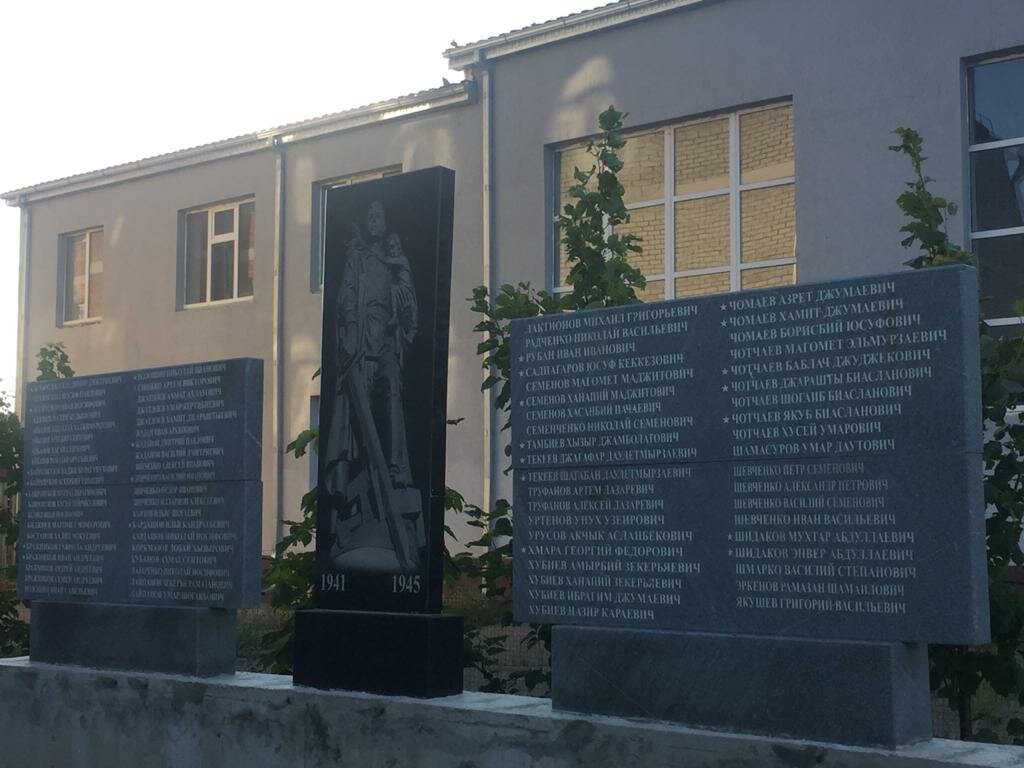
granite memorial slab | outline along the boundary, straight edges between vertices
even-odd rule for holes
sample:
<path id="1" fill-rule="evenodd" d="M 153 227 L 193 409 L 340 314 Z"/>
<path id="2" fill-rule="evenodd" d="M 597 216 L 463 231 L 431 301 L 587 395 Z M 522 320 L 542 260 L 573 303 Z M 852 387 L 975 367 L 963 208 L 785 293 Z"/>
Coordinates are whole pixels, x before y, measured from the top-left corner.
<path id="1" fill-rule="evenodd" d="M 454 171 L 432 168 L 329 190 L 326 203 L 321 390 L 319 419 L 317 544 L 313 611 L 296 614 L 294 680 L 304 685 L 428 696 L 461 691 L 461 617 L 441 615 L 448 338 L 454 192 Z M 397 674 L 393 660 L 399 658 L 424 675 Z M 366 644 L 387 649 L 387 653 L 365 654 Z M 340 659 L 344 646 L 357 655 Z M 342 646 L 324 639 L 348 638 Z"/>
<path id="2" fill-rule="evenodd" d="M 236 359 L 29 383 L 26 388 L 25 459 L 19 559 L 19 595 L 27 600 L 157 606 L 191 606 L 234 608 L 258 604 L 260 589 L 262 360 Z"/>
<path id="3" fill-rule="evenodd" d="M 316 603 L 321 608 L 393 611 L 439 611 L 443 516 L 448 328 L 453 215 L 454 173 L 448 169 L 434 168 L 330 190 L 327 198 L 319 445 Z"/>
<path id="4" fill-rule="evenodd" d="M 912 642 L 985 643 L 989 636 L 981 461 L 976 277 L 972 268 L 945 268 L 521 320 L 513 322 L 512 436 L 515 495 L 515 609 L 518 620 L 581 625 Z"/>

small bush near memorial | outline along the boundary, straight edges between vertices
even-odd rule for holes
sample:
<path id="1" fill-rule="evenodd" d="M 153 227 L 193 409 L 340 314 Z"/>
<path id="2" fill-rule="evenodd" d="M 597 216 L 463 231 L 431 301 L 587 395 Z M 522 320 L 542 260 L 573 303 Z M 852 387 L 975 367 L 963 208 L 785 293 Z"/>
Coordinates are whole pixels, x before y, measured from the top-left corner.
<path id="1" fill-rule="evenodd" d="M 19 530 L 13 502 L 20 489 L 23 436 L 21 424 L 6 399 L 0 397 L 0 544 L 15 552 L 18 539 Z M 21 603 L 16 594 L 17 569 L 15 563 L 0 569 L 0 657 L 24 655 L 28 649 L 28 625 L 21 617 Z M 38 380 L 73 377 L 74 372 L 62 343 L 49 343 L 42 346 L 37 354 Z"/>
<path id="2" fill-rule="evenodd" d="M 991 701 L 991 691 L 1024 707 L 1024 596 L 999 578 L 1007 567 L 1024 565 L 1021 538 L 1024 533 L 1024 433 L 1018 410 L 1024 403 L 1024 336 L 997 336 L 984 321 L 979 322 L 984 430 L 984 495 L 988 506 L 986 523 L 992 644 L 985 647 L 932 645 L 930 649 L 931 682 L 933 690 L 957 714 L 960 738 L 993 741 L 1007 738 L 1016 744 L 1024 744 L 1024 722 L 1017 708 L 1010 710 Z M 906 263 L 915 270 L 955 263 L 973 264 L 972 255 L 949 240 L 945 222 L 958 211 L 956 204 L 932 194 L 928 185 L 932 180 L 923 173 L 923 143 L 917 131 L 900 128 L 894 131 L 901 142 L 889 148 L 910 158 L 915 177 L 896 201 L 910 221 L 903 227 L 905 248 L 919 247 L 920 253 Z M 984 715 L 973 707 L 981 693 L 990 711 L 983 728 L 975 728 Z M 1024 304 L 1018 302 L 1016 313 L 1024 316 Z M 1002 717 L 991 717 L 998 710 Z"/>
<path id="3" fill-rule="evenodd" d="M 510 324 L 514 319 L 638 303 L 637 291 L 646 285 L 641 272 L 629 263 L 629 255 L 641 253 L 640 238 L 630 234 L 607 234 L 630 219 L 618 174 L 624 167 L 618 153 L 626 143 L 621 132 L 626 115 L 611 106 L 599 116 L 600 137 L 585 147 L 594 164 L 588 169 L 574 168 L 574 184 L 567 193 L 575 202 L 567 203 L 556 219 L 569 271 L 565 281 L 570 290 L 557 297 L 526 284 L 503 285 L 493 297 L 484 285 L 474 290 L 471 309 L 484 317 L 474 328 L 487 336 L 477 347 L 488 375 L 481 389 L 495 391 L 494 408 L 505 415 L 502 431 L 510 428 L 511 361 Z M 513 576 L 511 562 L 512 544 L 511 505 L 501 498 L 489 512 L 468 504 L 456 493 L 449 501 L 449 509 L 469 515 L 470 524 L 482 530 L 480 538 L 468 544 L 471 551 L 452 558 L 453 570 L 479 579 L 485 596 L 503 598 L 511 594 Z M 505 677 L 497 671 L 508 637 L 480 632 L 467 636 L 467 657 L 486 682 L 484 690 L 505 691 L 514 688 L 520 680 L 531 691 L 548 687 L 551 678 L 547 667 L 514 670 Z M 545 659 L 550 647 L 550 625 L 531 624 L 519 642 L 529 652 L 543 647 Z M 502 627 L 514 625 L 510 603 L 502 616 Z"/>

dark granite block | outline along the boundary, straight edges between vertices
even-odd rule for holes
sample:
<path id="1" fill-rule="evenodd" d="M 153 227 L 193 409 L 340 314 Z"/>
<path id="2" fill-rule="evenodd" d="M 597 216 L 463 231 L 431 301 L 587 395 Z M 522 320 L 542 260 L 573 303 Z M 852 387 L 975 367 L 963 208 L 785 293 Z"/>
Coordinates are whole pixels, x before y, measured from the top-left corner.
<path id="1" fill-rule="evenodd" d="M 745 292 L 516 320 L 512 324 L 512 465 L 517 469 L 567 466 L 618 465 L 709 461 L 901 456 L 904 460 L 924 454 L 981 452 L 976 273 L 969 267 L 945 268 Z"/>
<path id="2" fill-rule="evenodd" d="M 514 605 L 518 621 L 860 640 L 977 644 L 990 639 L 980 462 L 979 456 L 930 457 L 928 471 L 893 472 L 891 461 L 883 458 L 842 461 L 717 462 L 629 467 L 606 466 L 519 470 L 515 472 Z"/>
<path id="3" fill-rule="evenodd" d="M 462 693 L 463 648 L 461 616 L 433 614 L 413 614 L 320 610 L 306 610 L 295 613 L 294 682 L 298 685 L 327 689 L 341 689 L 426 698 Z"/>
<path id="4" fill-rule="evenodd" d="M 514 469 L 515 611 L 520 621 L 890 641 L 983 644 L 989 640 L 980 421 L 976 273 L 958 266 L 516 320 L 512 325 L 512 461 Z"/>
<path id="5" fill-rule="evenodd" d="M 190 675 L 202 677 L 234 673 L 236 652 L 236 611 L 211 608 L 155 607 L 34 601 L 31 614 L 30 659 L 36 662 Z"/>
<path id="6" fill-rule="evenodd" d="M 455 171 L 434 167 L 329 190 L 326 201 L 322 352 L 318 461 L 317 568 L 314 581 L 316 607 L 334 610 L 440 613 L 444 516 L 447 364 Z"/>
<path id="7" fill-rule="evenodd" d="M 931 738 L 931 722 L 926 645 L 918 644 L 824 641 L 820 640 L 557 626 L 553 628 L 552 663 L 552 700 L 554 708 L 588 713 L 663 720 L 697 726 L 858 745 L 897 746 Z"/>
<path id="8" fill-rule="evenodd" d="M 262 483 L 252 482 L 117 485 L 66 489 L 29 487 L 22 494 L 22 535 L 18 592 L 23 599 L 32 600 L 234 608 L 256 606 L 260 597 L 260 519 Z"/>

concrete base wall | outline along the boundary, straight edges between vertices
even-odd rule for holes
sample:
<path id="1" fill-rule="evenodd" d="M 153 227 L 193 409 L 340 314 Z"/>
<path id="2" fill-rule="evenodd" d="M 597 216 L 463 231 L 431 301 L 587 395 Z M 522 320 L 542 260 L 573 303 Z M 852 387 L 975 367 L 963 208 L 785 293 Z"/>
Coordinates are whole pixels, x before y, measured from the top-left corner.
<path id="1" fill-rule="evenodd" d="M 352 766 L 360 768 L 557 768 L 583 765 L 594 768 L 699 766 L 703 768 L 881 768 L 888 766 L 924 768 L 1024 766 L 1024 749 L 933 740 L 894 751 L 848 747 L 701 731 L 665 724 L 551 711 L 549 700 L 503 695 L 468 693 L 441 699 L 421 700 L 346 692 L 328 692 L 292 686 L 290 677 L 250 674 L 203 679 L 43 665 L 20 659 L 0 660 L 0 768 L 168 767 L 255 768 L 262 766 Z"/>

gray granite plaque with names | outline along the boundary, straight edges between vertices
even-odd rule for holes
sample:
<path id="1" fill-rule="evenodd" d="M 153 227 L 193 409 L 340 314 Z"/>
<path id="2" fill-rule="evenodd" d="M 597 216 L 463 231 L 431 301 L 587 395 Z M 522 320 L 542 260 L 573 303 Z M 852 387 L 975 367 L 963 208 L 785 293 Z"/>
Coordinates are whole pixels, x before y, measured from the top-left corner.
<path id="1" fill-rule="evenodd" d="M 25 451 L 19 558 L 19 595 L 24 599 L 95 602 L 137 605 L 237 608 L 259 603 L 261 512 L 262 360 L 246 358 L 29 383 L 26 389 Z"/>
<path id="2" fill-rule="evenodd" d="M 513 322 L 512 433 L 515 523 L 515 613 L 519 620 L 599 626 L 935 643 L 985 643 L 989 638 L 982 474 L 976 278 L 973 268 L 946 268 L 528 319 Z"/>

